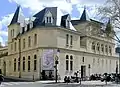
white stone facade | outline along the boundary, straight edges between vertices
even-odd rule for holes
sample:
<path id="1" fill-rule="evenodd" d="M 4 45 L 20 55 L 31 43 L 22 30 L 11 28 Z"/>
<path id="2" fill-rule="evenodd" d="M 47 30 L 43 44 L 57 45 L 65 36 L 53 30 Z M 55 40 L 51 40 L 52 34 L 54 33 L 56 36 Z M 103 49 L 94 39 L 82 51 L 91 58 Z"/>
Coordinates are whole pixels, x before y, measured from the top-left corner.
<path id="1" fill-rule="evenodd" d="M 115 45 L 114 40 L 106 36 L 98 35 L 98 31 L 97 30 L 95 31 L 93 26 L 91 25 L 87 26 L 88 22 L 84 22 L 74 26 L 77 31 L 72 30 L 70 29 L 59 27 L 43 27 L 45 26 L 33 28 L 29 31 L 25 32 L 25 33 L 15 37 L 11 35 L 11 31 L 14 32 L 14 35 L 18 35 L 21 28 L 19 24 L 18 23 L 10 25 L 8 31 L 8 47 L 7 52 L 8 50 L 8 56 L 5 56 L 0 58 L 1 64 L 1 68 L 4 75 L 9 76 L 24 78 L 35 79 L 41 79 L 42 65 L 42 59 L 44 50 L 51 49 L 54 51 L 53 58 L 55 59 L 56 54 L 59 57 L 58 62 L 59 60 L 58 67 L 58 73 L 62 80 L 66 75 L 69 76 L 74 75 L 74 72 L 80 71 L 80 77 L 82 72 L 84 75 L 82 76 L 89 76 L 92 74 L 114 73 L 116 72 L 116 66 L 118 63 L 118 57 L 115 52 Z M 59 55 L 55 52 L 59 49 Z M 68 66 L 67 68 L 66 64 L 66 60 L 67 60 Z M 66 59 L 66 56 L 68 56 L 68 59 Z M 83 73 L 81 67 L 82 67 L 83 67 Z M 36 59 L 35 57 L 36 54 Z M 36 70 L 35 68 L 36 65 Z"/>

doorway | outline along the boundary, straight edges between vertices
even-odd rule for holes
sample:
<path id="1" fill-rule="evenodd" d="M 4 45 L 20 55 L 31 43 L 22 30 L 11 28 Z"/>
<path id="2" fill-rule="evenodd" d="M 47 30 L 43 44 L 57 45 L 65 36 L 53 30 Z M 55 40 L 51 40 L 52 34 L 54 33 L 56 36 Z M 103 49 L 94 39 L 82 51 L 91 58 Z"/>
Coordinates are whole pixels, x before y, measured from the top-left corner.
<path id="1" fill-rule="evenodd" d="M 81 69 L 81 76 L 82 80 L 84 80 L 86 76 L 86 66 L 83 66 L 82 64 Z"/>
<path id="2" fill-rule="evenodd" d="M 41 74 L 42 76 L 42 80 L 53 80 L 54 78 L 54 71 L 52 70 L 43 70 Z"/>

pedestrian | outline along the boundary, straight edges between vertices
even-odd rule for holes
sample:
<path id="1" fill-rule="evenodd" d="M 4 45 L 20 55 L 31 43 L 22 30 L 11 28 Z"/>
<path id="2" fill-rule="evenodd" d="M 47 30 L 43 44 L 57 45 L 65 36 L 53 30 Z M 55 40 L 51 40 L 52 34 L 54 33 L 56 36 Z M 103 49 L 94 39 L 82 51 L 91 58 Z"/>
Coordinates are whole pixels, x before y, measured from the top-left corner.
<path id="1" fill-rule="evenodd" d="M 67 83 L 70 83 L 70 77 L 68 75 L 67 79 Z"/>
<path id="2" fill-rule="evenodd" d="M 67 76 L 64 77 L 64 82 L 67 83 Z"/>
<path id="3" fill-rule="evenodd" d="M 3 78 L 2 74 L 0 74 L 0 86 L 3 81 L 4 81 L 4 76 Z"/>

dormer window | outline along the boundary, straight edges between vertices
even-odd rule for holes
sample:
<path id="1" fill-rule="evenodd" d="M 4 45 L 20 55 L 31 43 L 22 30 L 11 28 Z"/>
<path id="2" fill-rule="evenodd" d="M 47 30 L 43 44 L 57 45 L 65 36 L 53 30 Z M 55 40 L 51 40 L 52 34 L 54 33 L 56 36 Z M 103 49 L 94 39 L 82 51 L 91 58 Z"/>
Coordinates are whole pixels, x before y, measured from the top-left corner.
<path id="1" fill-rule="evenodd" d="M 48 10 L 45 15 L 45 23 L 53 23 L 53 17 L 52 13 Z"/>
<path id="2" fill-rule="evenodd" d="M 61 21 L 61 26 L 65 28 L 70 28 L 70 23 L 71 19 L 69 14 L 62 16 Z"/>
<path id="3" fill-rule="evenodd" d="M 46 23 L 52 23 L 52 17 L 46 17 Z"/>
<path id="4" fill-rule="evenodd" d="M 70 24 L 69 20 L 66 20 L 66 25 L 68 28 Z"/>
<path id="5" fill-rule="evenodd" d="M 30 25 L 30 29 L 33 28 L 33 22 L 31 22 Z"/>
<path id="6" fill-rule="evenodd" d="M 51 23 L 51 17 L 49 17 L 49 23 Z"/>

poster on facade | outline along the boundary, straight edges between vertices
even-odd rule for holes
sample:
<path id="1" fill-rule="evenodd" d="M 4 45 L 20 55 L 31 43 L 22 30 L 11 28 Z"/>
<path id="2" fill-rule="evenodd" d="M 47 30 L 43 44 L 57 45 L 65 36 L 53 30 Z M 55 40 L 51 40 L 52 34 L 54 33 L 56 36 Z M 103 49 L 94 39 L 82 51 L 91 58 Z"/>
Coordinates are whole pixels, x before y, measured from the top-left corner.
<path id="1" fill-rule="evenodd" d="M 42 64 L 42 70 L 54 70 L 54 53 L 53 49 L 46 49 L 43 51 Z"/>

